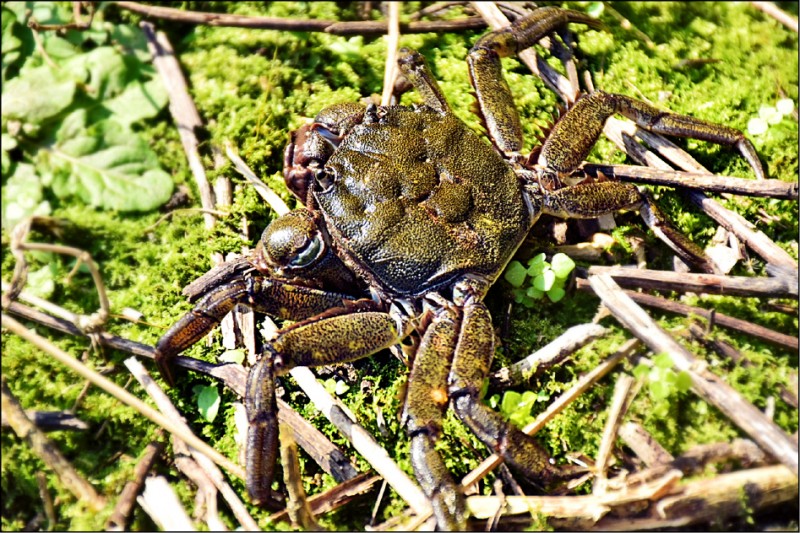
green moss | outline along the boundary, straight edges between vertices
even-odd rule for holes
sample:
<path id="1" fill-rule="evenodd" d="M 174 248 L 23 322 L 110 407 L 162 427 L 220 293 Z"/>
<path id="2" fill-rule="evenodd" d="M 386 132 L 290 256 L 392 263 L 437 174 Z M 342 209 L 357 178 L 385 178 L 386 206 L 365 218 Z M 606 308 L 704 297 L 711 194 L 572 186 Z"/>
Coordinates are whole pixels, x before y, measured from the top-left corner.
<path id="1" fill-rule="evenodd" d="M 229 141 L 253 170 L 293 207 L 296 203 L 282 183 L 282 158 L 288 132 L 330 104 L 381 93 L 385 53 L 383 37 L 342 37 L 318 33 L 221 28 L 159 23 L 173 43 L 206 128 L 200 149 L 211 180 L 226 174 L 237 184 L 234 203 L 212 231 L 206 231 L 198 211 L 177 212 L 154 227 L 161 213 L 127 214 L 99 211 L 51 198 L 54 215 L 72 222 L 60 236 L 36 232 L 30 240 L 62 243 L 88 250 L 100 266 L 114 313 L 127 306 L 143 312 L 144 323 L 136 324 L 114 317 L 107 326 L 111 333 L 151 345 L 189 306 L 179 291 L 210 268 L 212 252 L 237 252 L 252 243 L 275 215 L 229 165 L 216 162 L 212 150 Z M 626 2 L 609 4 L 653 42 L 652 47 L 606 12 L 602 17 L 608 31 L 598 32 L 574 25 L 581 66 L 591 70 L 595 87 L 649 100 L 660 107 L 746 130 L 749 119 L 784 96 L 798 100 L 797 36 L 744 3 L 701 2 L 681 3 Z M 51 434 L 51 438 L 93 485 L 113 503 L 155 431 L 151 423 L 91 387 L 76 413 L 92 427 L 85 433 Z M 356 377 L 342 399 L 404 470 L 411 475 L 407 439 L 399 417 L 406 370 L 391 354 L 383 353 L 353 365 Z M 513 362 L 550 342 L 570 326 L 590 321 L 598 309 L 595 297 L 573 293 L 556 305 L 546 301 L 532 311 L 516 305 L 507 311 L 508 287 L 499 282 L 487 298 L 501 336 L 494 369 Z M 84 382 L 14 336 L 3 331 L 3 373 L 24 408 L 70 410 Z M 670 453 L 678 454 L 696 444 L 728 440 L 742 435 L 725 417 L 690 394 L 672 397 L 667 417 L 654 417 L 648 394 L 639 393 L 627 418 L 642 423 Z M 738 367 L 695 344 L 688 346 L 759 409 L 798 366 L 796 354 L 717 327 L 712 335 L 735 346 L 754 364 L 751 368 Z M 536 437 L 562 463 L 568 451 L 596 455 L 615 378 L 611 375 L 582 395 Z M 473 100 L 464 58 L 481 31 L 464 34 L 403 35 L 400 42 L 424 53 L 457 115 L 479 132 L 483 129 L 471 110 Z M 34 473 L 45 469 L 27 445 L 7 430 L 2 433 L 2 529 L 22 530 L 42 507 Z M 522 118 L 527 150 L 557 111 L 558 99 L 515 58 L 502 60 Z M 168 394 L 196 432 L 229 457 L 236 457 L 232 416 L 235 395 L 223 390 L 220 414 L 213 425 L 204 423 L 193 400 L 192 386 L 214 381 L 187 372 Z M 746 218 L 796 258 L 798 225 L 796 204 L 775 200 L 735 197 L 721 202 Z M 630 337 L 611 319 L 603 320 L 612 332 L 520 390 L 534 390 L 553 399 Z M 326 2 L 294 3 L 185 3 L 191 9 L 284 17 L 355 20 L 358 7 Z M 794 183 L 798 173 L 797 122 L 787 118 L 753 140 L 770 177 Z M 165 110 L 141 131 L 177 184 L 188 185 L 191 208 L 200 204 L 171 116 Z M 66 283 L 73 259 L 29 254 L 32 270 L 52 263 L 56 281 L 53 301 L 75 312 L 93 312 L 99 304 L 90 277 L 82 272 Z M 711 308 L 797 337 L 798 317 L 770 311 L 757 298 L 687 297 L 686 303 Z M 484 446 L 450 413 L 437 447 L 456 478 L 468 473 L 487 453 Z M 712 238 L 716 226 L 671 189 L 658 188 L 657 201 L 681 231 L 703 246 Z M 58 529 L 102 529 L 111 509 L 90 514 L 48 472 L 48 488 L 57 499 Z M 734 152 L 710 143 L 677 141 L 713 172 L 752 178 L 750 167 Z M 111 350 L 96 354 L 87 340 L 56 335 L 39 326 L 36 330 L 79 358 L 86 351 L 92 364 L 110 368 L 110 377 L 123 386 L 127 380 L 120 364 L 129 355 Z M 363 472 L 370 467 L 288 379 L 282 380 L 284 398 L 346 452 Z M 324 526 L 334 529 L 362 529 L 372 513 L 373 495 L 321 519 Z M 623 215 L 618 233 L 644 236 L 651 265 L 667 268 L 672 254 L 632 215 Z M 316 495 L 336 483 L 301 451 L 306 491 Z M 186 507 L 192 508 L 195 490 L 175 469 L 160 462 L 154 471 L 168 478 Z M 396 516 L 406 508 L 399 496 L 389 489 L 384 496 L 376 521 Z M 630 162 L 610 142 L 601 140 L 590 156 L 593 161 Z M 774 420 L 787 432 L 797 431 L 797 411 L 777 400 Z M 211 360 L 222 351 L 216 333 L 210 348 L 199 342 L 186 355 Z M 687 319 L 654 313 L 664 328 L 679 333 L 687 328 Z M 764 274 L 764 263 L 755 256 L 735 269 L 736 275 Z M 2 267 L 6 281 L 15 264 L 8 249 L 8 228 L 3 228 Z M 106 20 L 136 22 L 139 18 L 108 5 Z M 130 526 L 134 530 L 152 529 L 155 525 L 138 509 Z M 265 511 L 250 507 L 262 527 L 280 529 L 287 525 L 267 523 Z M 719 60 L 684 69 L 675 68 L 681 60 Z M 613 250 L 624 264 L 633 262 L 631 250 Z M 419 7 L 419 3 L 403 3 L 403 18 Z M 483 494 L 491 493 L 492 476 L 479 486 Z M 403 95 L 403 104 L 421 101 L 413 92 Z M 373 383 L 371 395 L 359 391 L 363 380 Z M 250 240 L 239 236 L 244 216 Z M 231 479 L 234 489 L 244 495 L 244 483 Z M 585 11 L 585 2 L 571 2 L 567 6 Z M 224 520 L 233 528 L 234 520 L 224 511 Z M 534 416 L 548 404 L 539 402 Z M 279 471 L 274 488 L 283 482 Z"/>

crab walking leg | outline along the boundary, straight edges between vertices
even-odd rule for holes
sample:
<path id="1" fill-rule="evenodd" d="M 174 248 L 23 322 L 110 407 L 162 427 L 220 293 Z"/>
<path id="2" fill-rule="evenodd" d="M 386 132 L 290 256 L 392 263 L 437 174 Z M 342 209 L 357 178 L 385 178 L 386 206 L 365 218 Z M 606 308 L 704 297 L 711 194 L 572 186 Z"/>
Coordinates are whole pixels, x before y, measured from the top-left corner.
<path id="1" fill-rule="evenodd" d="M 617 182 L 600 182 L 568 187 L 541 194 L 541 200 L 531 199 L 539 202 L 540 212 L 567 219 L 594 218 L 607 213 L 612 213 L 623 210 L 638 210 L 644 221 L 658 237 L 667 244 L 685 261 L 703 271 L 709 273 L 715 272 L 713 263 L 701 248 L 672 226 L 647 193 L 630 184 Z"/>
<path id="2" fill-rule="evenodd" d="M 618 113 L 634 121 L 638 126 L 655 133 L 696 139 L 737 148 L 750 165 L 758 179 L 765 179 L 765 173 L 754 147 L 744 134 L 736 129 L 688 116 L 663 111 L 644 102 L 622 95 L 597 91 L 582 98 L 559 120 L 552 130 L 539 155 L 538 164 L 547 170 L 566 175 L 575 170 L 590 151 L 599 137 L 608 118 Z"/>
<path id="3" fill-rule="evenodd" d="M 439 528 L 445 530 L 466 530 L 466 519 L 464 499 L 438 452 L 433 447 L 441 432 L 442 417 L 448 401 L 447 382 L 451 359 L 456 347 L 458 325 L 456 312 L 446 308 L 439 311 L 425 332 L 415 357 L 408 384 L 404 414 L 407 418 L 407 431 L 411 440 L 411 462 L 417 479 L 431 503 Z"/>
<path id="4" fill-rule="evenodd" d="M 273 502 L 271 486 L 274 476 L 279 445 L 279 434 L 277 412 L 275 371 L 273 358 L 268 355 L 259 360 L 251 369 L 247 379 L 245 399 L 246 412 L 249 424 L 247 437 L 246 460 L 246 486 L 251 502 L 259 506 L 268 505 Z"/>
<path id="5" fill-rule="evenodd" d="M 172 358 L 197 342 L 219 324 L 225 316 L 229 312 L 239 303 L 245 303 L 255 310 L 275 317 L 298 320 L 313 316 L 331 308 L 342 306 L 349 298 L 344 295 L 290 284 L 258 276 L 249 276 L 242 280 L 233 282 L 214 289 L 203 297 L 194 308 L 175 323 L 161 338 L 157 344 L 155 352 L 155 361 L 162 376 L 171 386 L 174 382 L 171 366 Z"/>
<path id="6" fill-rule="evenodd" d="M 468 301 L 464 307 L 463 316 L 456 351 L 448 381 L 451 404 L 457 415 L 491 451 L 500 456 L 530 479 L 537 480 L 543 485 L 572 475 L 572 471 L 551 465 L 549 455 L 534 439 L 503 419 L 501 415 L 493 411 L 482 402 L 480 396 L 481 387 L 488 373 L 494 352 L 494 333 L 489 312 L 482 303 Z"/>
<path id="7" fill-rule="evenodd" d="M 518 154 L 522 148 L 523 138 L 519 116 L 509 87 L 503 75 L 500 58 L 510 56 L 530 47 L 551 32 L 563 27 L 569 22 L 580 23 L 596 28 L 603 27 L 598 21 L 583 13 L 552 7 L 538 8 L 531 14 L 516 21 L 510 26 L 487 34 L 480 38 L 469 52 L 468 63 L 472 84 L 475 90 L 480 111 L 483 116 L 490 136 L 497 147 L 508 157 Z"/>
<path id="8" fill-rule="evenodd" d="M 440 113 L 446 113 L 450 111 L 450 107 L 445 98 L 438 83 L 434 77 L 423 56 L 418 52 L 404 47 L 399 50 L 398 63 L 399 68 L 404 77 L 411 83 L 423 99 L 425 104 Z"/>
<path id="9" fill-rule="evenodd" d="M 277 409 L 275 397 L 275 376 L 285 374 L 295 366 L 317 366 L 345 362 L 368 356 L 401 341 L 405 334 L 393 316 L 387 313 L 368 311 L 364 312 L 350 312 L 325 318 L 311 318 L 293 325 L 281 331 L 273 341 L 265 346 L 264 355 L 252 368 L 248 377 L 246 395 L 246 410 L 249 423 L 246 456 L 246 483 L 250 497 L 254 503 L 269 501 L 278 447 L 278 432 Z"/>

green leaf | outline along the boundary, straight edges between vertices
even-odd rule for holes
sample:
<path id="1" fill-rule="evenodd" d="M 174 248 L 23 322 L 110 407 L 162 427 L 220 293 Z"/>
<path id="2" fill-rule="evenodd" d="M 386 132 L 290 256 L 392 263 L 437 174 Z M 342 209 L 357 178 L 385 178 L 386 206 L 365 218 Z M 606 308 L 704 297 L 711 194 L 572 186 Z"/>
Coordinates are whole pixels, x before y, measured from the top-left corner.
<path id="1" fill-rule="evenodd" d="M 216 386 L 195 386 L 193 389 L 196 395 L 198 408 L 202 416 L 209 422 L 213 422 L 217 415 L 221 400 Z"/>
<path id="2" fill-rule="evenodd" d="M 337 396 L 340 396 L 346 393 L 350 388 L 350 386 L 342 380 L 338 380 L 335 385 L 334 391 Z"/>
<path id="3" fill-rule="evenodd" d="M 518 261 L 514 260 L 509 263 L 504 274 L 504 279 L 514 287 L 520 287 L 524 282 L 526 271 L 525 267 Z"/>
<path id="4" fill-rule="evenodd" d="M 566 293 L 562 287 L 554 287 L 546 293 L 551 302 L 555 303 L 563 299 Z"/>
<path id="5" fill-rule="evenodd" d="M 551 269 L 545 270 L 539 275 L 534 278 L 533 286 L 537 289 L 541 291 L 546 292 L 550 290 L 553 286 L 555 279 L 555 274 Z"/>
<path id="6" fill-rule="evenodd" d="M 38 270 L 29 272 L 25 289 L 29 293 L 44 299 L 48 299 L 53 295 L 55 288 L 55 284 L 54 280 L 56 267 L 54 263 L 51 263 Z"/>
<path id="7" fill-rule="evenodd" d="M 692 385 L 692 379 L 689 373 L 685 371 L 682 371 L 677 374 L 677 378 L 675 384 L 678 391 L 682 393 L 689 391 Z"/>
<path id="8" fill-rule="evenodd" d="M 2 79 L 6 80 L 6 70 L 20 58 L 22 42 L 14 33 L 17 26 L 17 17 L 13 12 L 3 7 L 0 21 L 2 25 Z"/>
<path id="9" fill-rule="evenodd" d="M 535 277 L 541 274 L 545 269 L 548 265 L 545 259 L 545 253 L 540 253 L 535 256 L 529 260 L 527 272 L 530 277 Z"/>
<path id="10" fill-rule="evenodd" d="M 534 286 L 530 286 L 526 291 L 526 295 L 530 298 L 534 299 L 538 299 L 542 297 L 544 294 L 544 292 L 538 289 Z"/>
<path id="11" fill-rule="evenodd" d="M 521 399 L 521 394 L 513 390 L 509 390 L 504 393 L 501 404 L 501 412 L 507 417 L 511 416 L 516 410 L 519 403 Z"/>
<path id="12" fill-rule="evenodd" d="M 62 64 L 62 68 L 76 76 L 82 81 L 86 81 L 86 86 L 90 96 L 102 100 L 118 95 L 124 90 L 128 80 L 128 71 L 122 56 L 117 50 L 110 46 L 102 46 L 88 52 L 74 56 Z"/>
<path id="13" fill-rule="evenodd" d="M 169 199 L 173 188 L 172 178 L 161 169 L 156 156 L 143 139 L 127 128 L 112 120 L 106 120 L 81 129 L 86 119 L 86 110 L 78 110 L 66 118 L 56 134 L 56 143 L 48 149 L 40 151 L 37 158 L 41 167 L 52 173 L 53 192 L 60 197 L 76 196 L 91 206 L 122 211 L 148 211 L 161 205 Z"/>
<path id="14" fill-rule="evenodd" d="M 154 79 L 144 83 L 136 81 L 127 86 L 123 92 L 114 98 L 103 101 L 103 107 L 109 110 L 114 115 L 114 119 L 126 127 L 143 119 L 154 117 L 164 108 L 168 101 L 167 93 L 159 79 Z"/>
<path id="15" fill-rule="evenodd" d="M 660 353 L 653 357 L 653 363 L 656 367 L 664 369 L 671 369 L 674 365 L 671 356 L 667 353 Z"/>
<path id="16" fill-rule="evenodd" d="M 590 17 L 596 19 L 600 17 L 604 10 L 604 2 L 590 2 L 586 9 L 586 14 Z"/>
<path id="17" fill-rule="evenodd" d="M 218 359 L 222 362 L 231 363 L 242 364 L 245 358 L 245 353 L 243 349 L 235 349 L 231 350 L 228 350 L 221 354 Z"/>
<path id="18" fill-rule="evenodd" d="M 10 80 L 4 84 L 1 99 L 2 115 L 4 119 L 18 120 L 32 124 L 40 124 L 68 107 L 72 102 L 75 94 L 76 84 L 74 80 L 63 74 L 54 72 L 49 66 L 44 65 L 36 68 L 23 69 L 18 76 Z"/>
<path id="19" fill-rule="evenodd" d="M 670 396 L 670 386 L 662 381 L 651 381 L 649 390 L 651 397 L 655 400 L 663 400 Z"/>
<path id="20" fill-rule="evenodd" d="M 11 229 L 24 218 L 34 215 L 48 215 L 51 211 L 50 203 L 43 199 L 43 194 L 41 181 L 32 164 L 18 163 L 15 167 L 13 173 L 2 188 L 2 223 L 4 228 Z"/>
<path id="21" fill-rule="evenodd" d="M 566 279 L 575 267 L 575 263 L 570 257 L 563 253 L 558 253 L 553 256 L 551 263 L 551 267 L 557 278 Z"/>
<path id="22" fill-rule="evenodd" d="M 637 380 L 646 378 L 650 371 L 650 367 L 644 364 L 640 363 L 632 371 L 633 375 Z"/>

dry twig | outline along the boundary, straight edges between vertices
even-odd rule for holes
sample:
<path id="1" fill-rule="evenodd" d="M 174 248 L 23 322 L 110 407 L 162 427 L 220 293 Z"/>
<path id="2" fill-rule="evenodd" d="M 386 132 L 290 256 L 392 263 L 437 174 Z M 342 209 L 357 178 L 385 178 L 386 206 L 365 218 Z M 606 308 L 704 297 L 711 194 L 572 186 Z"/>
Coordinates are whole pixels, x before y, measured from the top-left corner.
<path id="1" fill-rule="evenodd" d="M 687 372 L 692 380 L 692 390 L 704 399 L 719 409 L 735 424 L 747 433 L 767 451 L 796 474 L 798 470 L 798 452 L 797 443 L 792 441 L 781 429 L 731 387 L 717 376 L 704 368 L 696 358 L 659 327 L 642 309 L 631 300 L 606 273 L 589 278 L 590 285 L 606 306 L 622 324 L 651 348 L 656 353 L 666 352 L 671 356 L 676 369 Z"/>
<path id="2" fill-rule="evenodd" d="M 234 15 L 229 14 L 191 11 L 160 6 L 141 4 L 137 2 L 118 1 L 113 3 L 121 8 L 147 16 L 172 21 L 200 25 L 238 27 L 256 29 L 263 29 L 293 31 L 323 32 L 341 36 L 354 35 L 378 35 L 387 33 L 387 21 L 343 21 L 299 19 Z M 485 28 L 486 24 L 481 17 L 467 17 L 459 20 L 417 21 L 400 24 L 400 30 L 404 33 L 436 33 L 462 31 Z"/>
<path id="3" fill-rule="evenodd" d="M 793 336 L 783 334 L 753 323 L 710 310 L 694 306 L 652 295 L 628 290 L 621 291 L 635 302 L 639 304 L 669 312 L 681 314 L 688 316 L 693 315 L 707 318 L 709 322 L 747 334 L 781 347 L 796 351 L 798 347 L 798 338 Z M 578 290 L 594 290 L 588 280 L 577 278 L 576 282 Z"/>
<path id="4" fill-rule="evenodd" d="M 656 170 L 646 167 L 627 165 L 612 165 L 589 163 L 584 163 L 581 167 L 581 172 L 594 176 L 601 175 L 621 181 L 661 185 L 712 192 L 793 200 L 798 200 L 798 183 L 790 183 L 775 179 L 756 180 L 694 172 L 681 172 L 664 169 Z"/>
<path id="5" fill-rule="evenodd" d="M 27 417 L 21 406 L 11 392 L 7 385 L 5 376 L 2 376 L 2 411 L 6 415 L 10 425 L 19 438 L 28 440 L 33 450 L 49 468 L 53 470 L 64 485 L 77 499 L 85 502 L 91 509 L 98 511 L 105 506 L 105 499 L 95 491 L 94 487 L 83 478 L 45 434 L 38 429 Z M 6 327 L 6 321 L 4 317 L 2 326 Z"/>
<path id="6" fill-rule="evenodd" d="M 153 58 L 154 66 L 159 73 L 169 96 L 170 102 L 169 108 L 175 122 L 191 170 L 200 193 L 206 228 L 210 229 L 215 225 L 215 219 L 213 213 L 215 209 L 214 193 L 207 179 L 205 171 L 198 149 L 199 143 L 195 133 L 196 128 L 203 128 L 203 123 L 198 111 L 188 91 L 187 84 L 170 43 L 163 32 L 156 33 L 153 25 L 147 22 L 142 22 L 141 27 L 148 41 L 148 47 Z"/>
<path id="7" fill-rule="evenodd" d="M 571 327 L 560 336 L 545 346 L 514 364 L 499 370 L 490 376 L 490 389 L 502 389 L 516 386 L 529 380 L 562 361 L 567 357 L 596 339 L 606 334 L 608 330 L 597 324 L 589 323 Z"/>
<path id="8" fill-rule="evenodd" d="M 143 487 L 146 476 L 154 464 L 156 460 L 164 448 L 164 443 L 160 440 L 149 443 L 134 470 L 133 479 L 126 484 L 119 496 L 113 512 L 106 522 L 106 530 L 111 531 L 123 531 L 127 530 L 127 523 L 134 506 L 137 496 Z"/>

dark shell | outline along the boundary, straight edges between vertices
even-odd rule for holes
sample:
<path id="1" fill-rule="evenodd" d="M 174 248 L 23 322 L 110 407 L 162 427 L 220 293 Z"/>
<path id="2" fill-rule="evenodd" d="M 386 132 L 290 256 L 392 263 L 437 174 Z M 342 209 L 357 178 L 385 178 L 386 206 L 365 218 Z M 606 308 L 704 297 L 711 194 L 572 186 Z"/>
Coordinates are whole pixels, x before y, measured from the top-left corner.
<path id="1" fill-rule="evenodd" d="M 476 272 L 493 281 L 524 237 L 527 226 L 527 213 L 517 177 L 500 156 L 452 114 L 439 114 L 423 108 L 415 110 L 398 106 L 380 108 L 347 134 L 325 167 L 335 176 L 333 186 L 315 196 L 328 228 L 342 249 L 391 293 L 409 296 L 418 295 L 459 275 Z"/>

